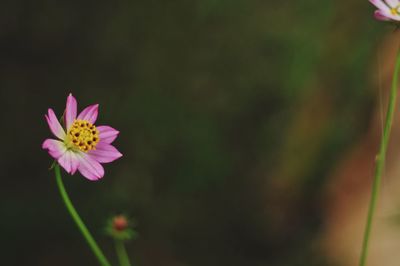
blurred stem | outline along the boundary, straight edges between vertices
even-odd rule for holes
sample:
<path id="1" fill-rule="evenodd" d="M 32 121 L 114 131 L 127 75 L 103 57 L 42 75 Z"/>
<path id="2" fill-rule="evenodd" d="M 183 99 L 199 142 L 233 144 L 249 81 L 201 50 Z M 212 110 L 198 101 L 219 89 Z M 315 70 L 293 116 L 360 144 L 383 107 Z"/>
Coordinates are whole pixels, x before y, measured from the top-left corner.
<path id="1" fill-rule="evenodd" d="M 119 260 L 120 266 L 131 266 L 129 258 L 123 241 L 118 239 L 115 239 L 115 246 L 117 254 Z"/>
<path id="2" fill-rule="evenodd" d="M 106 258 L 94 239 L 83 222 L 73 205 L 65 189 L 60 172 L 60 168 L 57 163 L 54 168 L 55 170 L 56 179 L 59 190 L 64 203 L 72 218 L 75 222 L 94 254 L 102 266 L 111 266 L 111 265 Z"/>
<path id="3" fill-rule="evenodd" d="M 360 266 L 365 266 L 367 258 L 370 235 L 372 226 L 372 222 L 376 207 L 379 193 L 382 175 L 383 170 L 386 158 L 386 153 L 388 145 L 393 119 L 395 109 L 396 105 L 397 89 L 398 81 L 398 75 L 400 67 L 400 48 L 399 48 L 396 59 L 395 68 L 393 76 L 390 94 L 389 101 L 383 133 L 381 141 L 380 146 L 379 152 L 376 158 L 376 165 L 374 178 L 372 186 L 371 197 L 368 212 L 361 253 L 359 263 Z"/>

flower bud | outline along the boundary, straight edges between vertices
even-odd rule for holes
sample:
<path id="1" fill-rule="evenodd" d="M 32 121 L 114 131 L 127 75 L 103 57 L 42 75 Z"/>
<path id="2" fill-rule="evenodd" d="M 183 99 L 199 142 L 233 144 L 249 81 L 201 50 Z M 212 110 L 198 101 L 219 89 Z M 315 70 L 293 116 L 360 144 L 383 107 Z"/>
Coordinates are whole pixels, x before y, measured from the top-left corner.
<path id="1" fill-rule="evenodd" d="M 132 228 L 133 223 L 131 219 L 129 219 L 124 215 L 117 215 L 115 216 L 110 218 L 107 222 L 106 228 L 105 229 L 105 233 L 111 237 L 115 239 L 126 241 L 131 239 L 136 238 L 137 234 Z"/>
<path id="2" fill-rule="evenodd" d="M 128 221 L 126 217 L 122 215 L 118 215 L 113 218 L 113 223 L 112 223 L 114 230 L 119 231 L 119 232 L 124 230 L 127 229 L 128 225 Z"/>

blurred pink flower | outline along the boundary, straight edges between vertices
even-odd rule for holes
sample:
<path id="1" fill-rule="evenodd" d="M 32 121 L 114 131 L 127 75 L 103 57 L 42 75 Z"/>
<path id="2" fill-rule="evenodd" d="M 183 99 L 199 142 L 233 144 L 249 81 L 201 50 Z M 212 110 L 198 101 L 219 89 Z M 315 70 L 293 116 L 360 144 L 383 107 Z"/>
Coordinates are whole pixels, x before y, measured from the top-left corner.
<path id="1" fill-rule="evenodd" d="M 47 149 L 49 153 L 68 173 L 73 174 L 78 170 L 83 176 L 90 180 L 98 180 L 104 176 L 104 169 L 100 163 L 109 163 L 123 156 L 111 143 L 115 140 L 119 132 L 111 127 L 106 125 L 96 127 L 95 124 L 98 114 L 98 104 L 93 105 L 86 107 L 77 117 L 77 101 L 70 93 L 67 98 L 66 107 L 64 115 L 65 129 L 60 124 L 53 110 L 49 107 L 48 113 L 45 117 L 51 131 L 59 140 L 53 139 L 46 139 L 42 145 L 42 149 Z"/>
<path id="2" fill-rule="evenodd" d="M 398 0 L 369 0 L 370 2 L 378 8 L 378 10 L 376 10 L 374 14 L 376 19 L 384 21 L 400 21 L 400 1 Z"/>

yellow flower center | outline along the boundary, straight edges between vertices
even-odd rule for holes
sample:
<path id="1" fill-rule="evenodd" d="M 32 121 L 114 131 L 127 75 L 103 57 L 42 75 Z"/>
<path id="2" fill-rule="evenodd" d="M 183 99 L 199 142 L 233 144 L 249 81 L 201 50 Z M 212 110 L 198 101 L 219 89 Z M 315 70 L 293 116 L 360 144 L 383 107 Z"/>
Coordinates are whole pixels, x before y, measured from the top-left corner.
<path id="1" fill-rule="evenodd" d="M 390 9 L 390 10 L 393 16 L 394 15 L 399 15 L 399 9 L 400 5 L 399 5 L 395 7 Z"/>
<path id="2" fill-rule="evenodd" d="M 75 120 L 71 126 L 68 132 L 68 144 L 71 148 L 75 148 L 80 150 L 84 152 L 87 152 L 91 150 L 94 150 L 96 146 L 99 141 L 99 132 L 94 125 L 89 122 L 85 120 Z"/>

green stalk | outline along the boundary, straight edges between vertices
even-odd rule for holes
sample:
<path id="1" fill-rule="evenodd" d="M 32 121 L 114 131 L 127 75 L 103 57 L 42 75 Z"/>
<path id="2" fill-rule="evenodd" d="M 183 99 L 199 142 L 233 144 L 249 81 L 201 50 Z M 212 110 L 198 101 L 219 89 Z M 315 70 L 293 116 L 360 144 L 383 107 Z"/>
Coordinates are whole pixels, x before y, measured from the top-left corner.
<path id="1" fill-rule="evenodd" d="M 111 266 L 111 265 L 106 258 L 94 239 L 90 233 L 82 220 L 74 207 L 65 189 L 60 172 L 60 168 L 57 163 L 54 168 L 55 170 L 56 179 L 59 190 L 64 203 L 72 218 L 78 227 L 88 244 L 94 254 L 102 266 Z"/>
<path id="2" fill-rule="evenodd" d="M 400 67 L 400 48 L 399 48 L 396 59 L 395 68 L 393 76 L 390 94 L 389 101 L 383 133 L 381 140 L 379 152 L 376 158 L 376 165 L 374 178 L 372 188 L 370 201 L 366 223 L 363 242 L 362 249 L 359 261 L 359 265 L 362 266 L 366 265 L 370 235 L 372 226 L 372 222 L 376 207 L 379 193 L 382 175 L 383 170 L 386 158 L 386 153 L 388 145 L 393 119 L 395 109 L 396 105 L 397 89 L 398 81 L 398 75 Z"/>
<path id="3" fill-rule="evenodd" d="M 118 239 L 115 239 L 115 246 L 117 255 L 119 260 L 120 266 L 131 266 L 131 264 L 123 241 Z"/>

